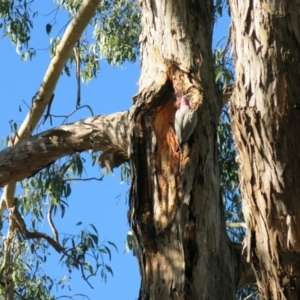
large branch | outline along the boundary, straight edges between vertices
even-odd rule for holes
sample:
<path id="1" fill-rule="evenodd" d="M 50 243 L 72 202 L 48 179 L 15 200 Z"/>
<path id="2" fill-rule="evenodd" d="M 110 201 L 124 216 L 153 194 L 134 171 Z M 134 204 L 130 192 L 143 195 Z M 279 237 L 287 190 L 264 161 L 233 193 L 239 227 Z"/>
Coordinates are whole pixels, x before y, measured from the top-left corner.
<path id="1" fill-rule="evenodd" d="M 14 145 L 30 136 L 36 126 L 52 96 L 59 78 L 62 70 L 68 59 L 69 58 L 75 44 L 90 21 L 99 5 L 100 0 L 84 0 L 78 12 L 67 28 L 57 48 L 56 54 L 51 61 L 43 79 L 39 89 L 32 101 L 32 105 L 24 121 L 14 137 Z M 4 190 L 1 200 L 0 215 L 4 212 L 5 206 L 12 207 L 14 206 L 14 200 L 15 184 L 9 184 Z"/>
<path id="2" fill-rule="evenodd" d="M 102 166 L 116 167 L 128 160 L 128 135 L 127 137 L 129 111 L 115 113 L 110 115 L 103 115 L 92 117 L 69 124 L 60 126 L 33 136 L 15 145 L 0 152 L 0 186 L 21 180 L 34 174 L 42 168 L 48 165 L 57 159 L 66 155 L 91 149 L 100 150 L 102 151 L 99 161 Z"/>

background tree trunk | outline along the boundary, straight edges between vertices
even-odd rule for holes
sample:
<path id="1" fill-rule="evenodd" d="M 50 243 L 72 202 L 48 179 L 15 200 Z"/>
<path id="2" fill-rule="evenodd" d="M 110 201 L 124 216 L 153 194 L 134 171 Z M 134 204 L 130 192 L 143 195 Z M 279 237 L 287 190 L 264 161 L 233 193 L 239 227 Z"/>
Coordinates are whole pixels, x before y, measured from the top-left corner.
<path id="1" fill-rule="evenodd" d="M 231 36 L 235 57 L 236 79 L 236 89 L 231 104 L 232 126 L 238 151 L 241 171 L 241 190 L 243 202 L 243 211 L 248 228 L 247 235 L 248 258 L 255 269 L 258 286 L 262 299 L 300 299 L 300 163 L 300 66 L 299 62 L 300 54 L 299 8 L 300 1 L 275 0 L 269 1 L 240 1 L 230 0 L 230 7 L 232 18 Z"/>
<path id="2" fill-rule="evenodd" d="M 135 97 L 135 111 L 132 115 L 130 140 L 131 146 L 129 155 L 133 174 L 133 179 L 130 197 L 130 220 L 138 245 L 136 250 L 142 275 L 142 281 L 139 299 L 234 299 L 236 280 L 234 270 L 234 260 L 225 231 L 222 202 L 220 194 L 216 139 L 217 127 L 220 108 L 215 95 L 211 42 L 214 17 L 212 1 L 208 0 L 185 1 L 181 0 L 145 0 L 140 1 L 142 12 L 141 55 L 142 59 L 139 92 Z M 199 121 L 189 143 L 185 145 L 182 154 L 176 151 L 178 146 L 174 130 L 175 98 L 187 93 L 192 93 L 193 105 L 197 109 Z"/>

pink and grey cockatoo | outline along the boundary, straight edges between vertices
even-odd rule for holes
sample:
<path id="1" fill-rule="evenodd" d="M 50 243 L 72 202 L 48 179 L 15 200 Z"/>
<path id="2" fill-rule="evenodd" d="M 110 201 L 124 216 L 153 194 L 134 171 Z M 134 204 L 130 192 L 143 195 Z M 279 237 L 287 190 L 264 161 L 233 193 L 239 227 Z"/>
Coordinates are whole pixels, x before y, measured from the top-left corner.
<path id="1" fill-rule="evenodd" d="M 182 151 L 182 147 L 185 142 L 187 142 L 193 132 L 198 120 L 197 113 L 193 110 L 192 110 L 190 106 L 189 101 L 186 96 L 182 96 L 181 100 L 180 101 L 180 106 L 176 112 L 175 117 L 175 130 L 177 137 L 179 145 L 179 150 Z"/>

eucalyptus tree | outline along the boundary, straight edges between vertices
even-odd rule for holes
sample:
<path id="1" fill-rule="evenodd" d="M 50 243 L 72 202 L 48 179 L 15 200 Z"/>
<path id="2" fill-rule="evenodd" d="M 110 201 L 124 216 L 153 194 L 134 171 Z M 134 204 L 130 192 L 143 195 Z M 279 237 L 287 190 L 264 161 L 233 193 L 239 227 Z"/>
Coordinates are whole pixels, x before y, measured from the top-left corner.
<path id="1" fill-rule="evenodd" d="M 128 218 L 132 231 L 131 246 L 138 259 L 141 275 L 140 299 L 233 299 L 239 287 L 256 284 L 261 299 L 299 299 L 298 274 L 299 237 L 297 225 L 300 221 L 298 215 L 299 175 L 297 171 L 299 163 L 299 108 L 297 79 L 299 72 L 299 1 L 274 0 L 266 1 L 229 1 L 232 22 L 230 32 L 235 68 L 235 84 L 221 92 L 214 73 L 216 67 L 212 47 L 213 25 L 219 3 L 208 0 L 183 1 L 179 0 L 146 0 L 138 2 L 139 8 L 131 1 L 94 1 L 61 1 L 71 14 L 76 14 L 62 38 L 52 45 L 54 56 L 39 91 L 33 99 L 33 104 L 24 123 L 11 140 L 11 146 L 0 153 L 0 184 L 5 185 L 1 207 L 9 208 L 10 218 L 9 234 L 4 248 L 3 269 L 9 278 L 9 250 L 17 230 L 28 238 L 40 238 L 47 241 L 67 258 L 69 265 L 77 263 L 75 252 L 67 253 L 65 247 L 56 239 L 37 232 L 29 231 L 19 211 L 23 204 L 14 199 L 14 182 L 30 176 L 62 156 L 72 155 L 88 149 L 100 150 L 99 163 L 111 169 L 126 163 L 130 164 L 131 181 Z M 68 59 L 76 61 L 79 52 L 87 64 L 82 76 L 92 77 L 97 71 L 97 60 L 99 51 L 114 63 L 135 58 L 137 45 L 140 49 L 141 69 L 138 92 L 133 98 L 133 104 L 127 111 L 93 117 L 57 127 L 29 137 L 46 107 L 50 102 L 61 71 L 69 72 L 66 66 Z M 224 160 L 218 161 L 218 124 L 224 100 L 229 98 L 233 132 L 239 166 L 239 183 L 245 221 L 246 235 L 243 246 L 227 235 L 223 200 L 221 188 L 230 175 L 236 178 L 235 164 L 224 173 Z M 198 114 L 198 122 L 190 139 L 179 152 L 174 126 L 177 99 L 188 94 L 191 106 Z M 125 26 L 121 34 L 116 34 L 108 16 L 125 10 L 126 4 L 131 5 L 129 23 L 123 24 L 123 17 L 116 18 Z M 83 52 L 88 42 L 79 38 L 89 21 L 92 25 L 98 43 L 91 47 L 92 51 Z M 7 280 L 5 286 L 7 294 L 12 297 L 14 290 L 13 280 Z M 29 28 L 24 27 L 20 43 L 26 43 Z M 59 168 L 60 174 L 64 175 L 74 161 Z M 91 249 L 96 238 L 89 234 Z M 68 194 L 68 187 L 62 184 L 61 191 Z M 53 186 L 42 186 L 46 192 Z M 223 135 L 219 134 L 219 146 Z M 45 29 L 51 31 L 50 23 Z"/>

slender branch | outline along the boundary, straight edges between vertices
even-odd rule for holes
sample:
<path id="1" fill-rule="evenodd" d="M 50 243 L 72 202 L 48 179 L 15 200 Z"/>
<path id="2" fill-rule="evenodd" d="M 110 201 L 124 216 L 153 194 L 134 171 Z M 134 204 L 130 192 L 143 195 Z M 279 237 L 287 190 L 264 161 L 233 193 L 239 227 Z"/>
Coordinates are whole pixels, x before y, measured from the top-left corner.
<path id="1" fill-rule="evenodd" d="M 89 276 L 87 277 L 85 276 L 84 269 L 84 262 L 81 262 L 80 260 L 73 256 L 69 254 L 65 251 L 63 251 L 63 254 L 68 257 L 72 259 L 73 261 L 77 262 L 80 268 L 81 274 L 83 279 L 90 287 L 90 288 L 94 289 L 94 288 L 88 280 Z"/>
<path id="2" fill-rule="evenodd" d="M 253 293 L 244 298 L 243 300 L 248 300 L 253 299 L 251 298 L 259 293 L 257 291 Z"/>
<path id="3" fill-rule="evenodd" d="M 88 105 L 83 105 L 77 108 L 68 115 L 57 115 L 51 114 L 52 117 L 61 118 L 65 118 L 66 121 L 70 116 L 71 116 L 81 109 L 86 108 L 88 108 L 91 114 L 91 116 L 95 116 L 94 115 L 92 108 Z M 65 124 L 65 121 L 64 122 Z"/>
<path id="4" fill-rule="evenodd" d="M 37 232 L 31 232 L 27 230 L 26 225 L 22 217 L 16 207 L 12 207 L 14 208 L 10 208 L 11 216 L 16 225 L 15 227 L 23 234 L 26 239 L 29 239 L 42 238 L 48 241 L 49 244 L 59 253 L 64 251 L 65 249 L 57 242 L 46 234 L 45 233 Z"/>
<path id="5" fill-rule="evenodd" d="M 94 177 L 88 178 L 73 178 L 65 179 L 65 181 L 92 181 L 90 180 L 102 181 L 104 177 L 104 175 L 99 178 Z"/>
<path id="6" fill-rule="evenodd" d="M 78 39 L 77 44 L 76 48 L 75 46 L 74 49 L 75 65 L 76 75 L 77 89 L 77 93 L 76 108 L 79 108 L 81 105 L 81 89 L 80 72 L 81 59 L 80 54 L 80 43 Z"/>
<path id="7" fill-rule="evenodd" d="M 83 294 L 76 294 L 69 296 L 65 296 L 65 295 L 57 297 L 56 300 L 62 298 L 66 298 L 73 299 L 73 297 L 82 296 L 83 297 L 87 297 L 85 298 L 90 299 L 87 295 Z"/>
<path id="8" fill-rule="evenodd" d="M 84 0 L 77 14 L 68 27 L 60 43 L 57 48 L 56 54 L 53 58 L 43 79 L 39 90 L 32 100 L 32 105 L 23 123 L 15 135 L 14 144 L 17 144 L 30 136 L 40 119 L 44 111 L 52 96 L 62 70 L 67 61 L 76 42 L 79 38 L 91 19 L 99 5 L 100 0 Z M 25 223 L 15 206 L 14 195 L 16 186 L 15 182 L 18 181 L 10 179 L 4 184 L 11 183 L 5 187 L 1 200 L 0 209 L 1 215 L 2 215 L 6 207 L 10 208 L 12 219 L 12 223 L 9 232 L 10 236 L 14 234 L 14 230 L 17 226 L 27 238 L 33 238 L 40 237 L 44 238 L 59 252 L 63 250 L 61 246 L 45 234 L 37 233 L 30 233 L 26 228 Z M 10 289 L 8 297 L 13 300 L 13 279 L 8 288 Z M 5 169 L 1 169 L 0 174 L 7 174 L 10 172 Z M 7 239 L 7 250 L 10 249 L 11 244 L 11 240 Z"/>
<path id="9" fill-rule="evenodd" d="M 61 74 L 62 70 L 70 56 L 76 43 L 80 38 L 84 30 L 93 16 L 100 3 L 100 0 L 84 0 L 78 12 L 67 28 L 59 44 L 55 55 L 52 59 L 43 79 L 39 90 L 33 98 L 32 106 L 20 128 L 17 133 L 17 137 L 15 142 L 22 140 L 30 135 L 40 119 L 44 111 L 46 106 L 50 100 Z"/>
<path id="10" fill-rule="evenodd" d="M 84 0 L 77 14 L 70 23 L 65 32 L 59 45 L 58 45 L 56 53 L 51 62 L 42 81 L 40 88 L 36 94 L 32 99 L 32 105 L 23 123 L 16 134 L 14 142 L 15 144 L 29 137 L 39 121 L 44 111 L 52 96 L 62 70 L 69 58 L 75 44 L 78 41 L 84 30 L 93 16 L 100 3 L 100 0 Z M 10 184 L 5 187 L 1 200 L 0 209 L 1 216 L 2 215 L 6 207 L 10 208 L 15 206 L 14 200 L 15 184 L 16 179 L 5 182 Z M 7 173 L 5 170 L 1 172 Z"/>
<path id="11" fill-rule="evenodd" d="M 49 225 L 53 234 L 53 237 L 56 242 L 59 243 L 59 237 L 58 232 L 52 218 L 52 213 L 54 208 L 54 204 L 53 199 L 50 204 L 49 209 L 47 213 L 47 217 Z M 65 164 L 61 167 L 60 172 L 60 173 L 63 177 L 69 168 L 70 168 L 74 161 L 74 154 L 72 158 Z"/>
<path id="12" fill-rule="evenodd" d="M 235 228 L 245 228 L 247 229 L 246 223 L 242 222 L 236 222 L 232 223 L 230 222 L 226 222 L 226 227 Z"/>
<path id="13" fill-rule="evenodd" d="M 56 242 L 59 243 L 58 232 L 54 223 L 52 219 L 52 212 L 54 208 L 54 204 L 52 201 L 49 207 L 49 209 L 47 213 L 47 217 L 49 225 L 53 234 L 53 237 Z"/>

